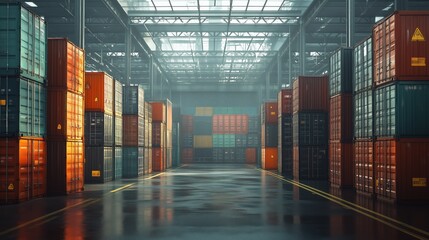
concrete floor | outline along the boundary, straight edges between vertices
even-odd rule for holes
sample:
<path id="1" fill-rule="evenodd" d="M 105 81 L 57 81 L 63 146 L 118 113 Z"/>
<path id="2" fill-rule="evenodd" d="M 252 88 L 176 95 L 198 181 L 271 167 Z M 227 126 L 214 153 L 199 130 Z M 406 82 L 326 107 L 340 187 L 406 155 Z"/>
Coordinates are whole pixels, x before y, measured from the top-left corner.
<path id="1" fill-rule="evenodd" d="M 374 239 L 429 239 L 429 206 L 395 206 L 383 203 L 377 203 L 350 193 L 329 190 L 324 183 L 313 182 L 306 185 L 283 179 L 267 171 L 260 171 L 248 165 L 225 165 L 195 164 L 161 174 L 135 180 L 122 180 L 100 185 L 87 185 L 85 193 L 64 197 L 53 197 L 35 200 L 17 205 L 0 206 L 0 239 L 171 239 L 193 239 L 197 240 L 226 239 Z M 324 193 L 308 186 L 313 186 L 333 194 Z M 340 196 L 349 201 L 343 200 L 334 196 Z"/>

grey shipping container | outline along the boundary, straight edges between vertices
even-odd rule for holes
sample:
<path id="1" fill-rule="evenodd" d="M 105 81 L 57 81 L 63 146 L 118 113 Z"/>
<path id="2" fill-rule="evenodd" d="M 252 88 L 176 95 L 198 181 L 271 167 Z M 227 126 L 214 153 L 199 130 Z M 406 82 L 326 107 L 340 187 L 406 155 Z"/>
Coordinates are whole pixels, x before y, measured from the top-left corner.
<path id="1" fill-rule="evenodd" d="M 37 82 L 28 79 L 16 77 L 2 76 L 0 78 L 0 136 L 20 137 L 24 136 L 43 137 L 46 135 L 46 90 L 45 86 Z"/>
<path id="2" fill-rule="evenodd" d="M 289 146 L 282 146 L 278 149 L 279 153 L 278 158 L 278 164 L 279 171 L 283 176 L 292 177 L 293 171 L 293 146 L 291 145 L 287 145 Z"/>
<path id="3" fill-rule="evenodd" d="M 123 151 L 122 147 L 115 146 L 114 149 L 114 154 L 115 152 L 114 159 L 114 178 L 115 180 L 123 178 L 122 177 L 122 170 L 123 160 L 122 162 L 123 156 Z"/>
<path id="4" fill-rule="evenodd" d="M 352 93 L 353 64 L 352 66 L 353 60 L 353 48 L 340 48 L 331 56 L 330 61 L 330 71 L 329 80 L 330 96 L 334 96 L 343 93 Z"/>
<path id="5" fill-rule="evenodd" d="M 122 117 L 116 116 L 114 118 L 114 145 L 117 146 L 122 146 L 123 144 L 123 121 Z"/>
<path id="6" fill-rule="evenodd" d="M 113 180 L 113 147 L 91 147 L 85 146 L 85 183 L 104 183 Z"/>
<path id="7" fill-rule="evenodd" d="M 194 161 L 197 162 L 212 162 L 213 160 L 213 148 L 195 148 L 194 151 Z"/>
<path id="8" fill-rule="evenodd" d="M 248 133 L 258 133 L 260 129 L 259 118 L 257 117 L 250 117 L 249 115 L 248 120 Z"/>
<path id="9" fill-rule="evenodd" d="M 355 93 L 354 98 L 354 137 L 362 139 L 373 138 L 373 120 L 374 122 L 373 113 L 373 107 L 374 109 L 373 100 L 373 92 L 370 88 L 369 90 Z"/>
<path id="10" fill-rule="evenodd" d="M 277 147 L 278 145 L 278 125 L 277 123 L 273 124 L 267 124 L 269 123 L 262 125 L 262 129 L 261 140 L 262 147 Z"/>
<path id="11" fill-rule="evenodd" d="M 255 133 L 251 133 L 247 134 L 247 147 L 259 147 L 260 145 L 260 143 L 259 134 Z"/>
<path id="12" fill-rule="evenodd" d="M 113 140 L 113 116 L 106 114 L 102 112 L 85 112 L 85 146 L 113 146 L 114 141 Z"/>
<path id="13" fill-rule="evenodd" d="M 144 147 L 123 147 L 123 178 L 135 178 L 143 175 L 144 173 Z"/>
<path id="14" fill-rule="evenodd" d="M 293 126 L 292 121 L 292 114 L 283 114 L 280 121 L 280 118 L 279 121 L 279 125 L 280 127 L 278 132 L 279 136 L 279 143 L 277 144 L 284 146 L 288 146 L 288 145 L 292 146 L 293 142 L 292 135 Z"/>
<path id="15" fill-rule="evenodd" d="M 327 113 L 322 112 L 316 113 L 318 112 L 305 113 L 307 112 L 300 112 L 293 114 L 293 144 L 302 146 L 307 145 L 328 145 L 328 130 Z"/>
<path id="16" fill-rule="evenodd" d="M 47 46 L 46 25 L 44 19 L 36 15 L 20 5 L 19 3 L 0 3 L 0 37 L 1 41 L 0 48 L 0 75 L 18 76 L 19 75 L 43 83 L 46 78 L 46 52 Z"/>
<path id="17" fill-rule="evenodd" d="M 193 146 L 193 135 L 183 135 L 182 140 L 182 146 L 186 148 L 192 148 Z"/>
<path id="18" fill-rule="evenodd" d="M 367 90 L 371 88 L 373 83 L 373 78 L 372 43 L 372 37 L 369 37 L 354 48 L 354 56 L 353 61 L 354 65 L 353 84 L 353 88 L 355 92 L 361 91 L 363 90 Z"/>
<path id="19" fill-rule="evenodd" d="M 123 86 L 123 114 L 134 115 L 144 116 L 145 107 L 144 98 L 144 90 L 142 86 L 140 85 L 133 85 L 129 86 Z"/>
<path id="20" fill-rule="evenodd" d="M 236 134 L 235 137 L 235 147 L 246 147 L 247 145 L 247 135 L 243 134 Z"/>
<path id="21" fill-rule="evenodd" d="M 408 82 L 397 82 L 386 86 L 380 87 L 375 90 L 375 131 L 376 137 L 429 137 L 429 93 L 429 82 Z"/>
<path id="22" fill-rule="evenodd" d="M 194 135 L 208 135 L 212 134 L 212 125 L 213 125 L 212 121 L 212 117 L 200 116 L 194 116 L 193 119 L 193 123 L 194 123 L 193 127 L 193 131 Z"/>
<path id="23" fill-rule="evenodd" d="M 327 146 L 294 146 L 293 155 L 293 161 L 294 177 L 296 177 L 300 180 L 315 180 L 317 179 L 324 180 L 328 179 L 328 151 Z"/>

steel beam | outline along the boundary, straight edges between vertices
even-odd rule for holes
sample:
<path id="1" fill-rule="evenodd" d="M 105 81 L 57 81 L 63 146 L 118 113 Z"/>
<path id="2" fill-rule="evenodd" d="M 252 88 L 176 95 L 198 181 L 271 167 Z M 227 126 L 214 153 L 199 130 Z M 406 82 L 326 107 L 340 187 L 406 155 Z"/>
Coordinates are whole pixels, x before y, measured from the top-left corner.
<path id="1" fill-rule="evenodd" d="M 252 24 L 231 24 L 229 28 L 229 32 L 275 32 L 279 33 L 284 32 L 285 26 L 292 25 L 296 26 L 298 23 L 290 23 L 286 24 L 260 24 L 256 25 Z M 199 24 L 146 24 L 147 30 L 144 26 L 138 25 L 134 26 L 140 31 L 143 32 L 147 31 L 152 32 L 199 32 Z M 204 24 L 204 32 L 228 32 L 228 28 L 227 24 Z"/>
<path id="2" fill-rule="evenodd" d="M 305 58 L 306 53 L 305 44 L 306 44 L 305 39 L 305 26 L 304 21 L 300 21 L 299 40 L 299 46 L 300 66 L 300 74 L 305 75 L 305 64 L 306 56 Z"/>
<path id="3" fill-rule="evenodd" d="M 221 11 L 217 10 L 190 11 L 152 11 L 128 10 L 128 16 L 132 19 L 135 17 L 141 17 L 145 18 L 160 17 L 160 18 L 165 17 L 173 18 L 186 17 L 206 17 L 215 18 L 228 17 L 230 10 L 225 10 Z M 239 18 L 262 17 L 300 17 L 302 14 L 301 10 L 290 10 L 286 11 L 282 10 L 283 11 L 231 11 L 231 18 Z"/>
<path id="4" fill-rule="evenodd" d="M 78 47 L 83 48 L 84 48 L 85 38 L 85 0 L 75 0 L 75 10 L 74 17 L 75 37 L 74 42 Z"/>
<path id="5" fill-rule="evenodd" d="M 353 47 L 354 45 L 355 25 L 355 0 L 347 0 L 347 26 L 346 30 L 347 36 L 347 47 Z"/>
<path id="6" fill-rule="evenodd" d="M 129 28 L 126 29 L 125 38 L 125 82 L 128 86 L 130 84 L 131 76 L 131 52 L 132 46 L 131 29 Z"/>

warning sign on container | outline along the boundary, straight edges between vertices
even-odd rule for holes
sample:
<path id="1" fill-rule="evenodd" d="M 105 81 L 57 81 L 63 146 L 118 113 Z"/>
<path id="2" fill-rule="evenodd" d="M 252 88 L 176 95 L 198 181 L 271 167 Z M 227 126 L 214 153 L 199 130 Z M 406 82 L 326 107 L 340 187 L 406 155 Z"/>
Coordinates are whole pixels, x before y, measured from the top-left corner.
<path id="1" fill-rule="evenodd" d="M 425 178 L 412 178 L 412 186 L 415 187 L 426 187 L 427 185 L 427 179 Z"/>
<path id="2" fill-rule="evenodd" d="M 0 100 L 0 106 L 5 106 L 6 104 L 6 100 Z"/>
<path id="3" fill-rule="evenodd" d="M 14 189 L 14 185 L 11 183 L 10 185 L 9 183 L 8 190 L 13 191 Z"/>
<path id="4" fill-rule="evenodd" d="M 100 177 L 101 175 L 100 171 L 96 170 L 94 171 L 92 171 L 92 177 Z"/>
<path id="5" fill-rule="evenodd" d="M 425 41 L 424 35 L 422 33 L 418 27 L 415 30 L 413 35 L 411 41 Z"/>
<path id="6" fill-rule="evenodd" d="M 414 67 L 425 67 L 426 65 L 426 58 L 424 57 L 412 57 L 411 60 L 411 66 Z"/>

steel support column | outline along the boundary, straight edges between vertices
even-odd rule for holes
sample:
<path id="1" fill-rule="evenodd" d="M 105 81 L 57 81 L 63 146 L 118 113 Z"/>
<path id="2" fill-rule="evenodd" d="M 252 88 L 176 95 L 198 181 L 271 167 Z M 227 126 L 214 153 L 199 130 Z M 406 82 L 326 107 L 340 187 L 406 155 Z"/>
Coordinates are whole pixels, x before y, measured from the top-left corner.
<path id="1" fill-rule="evenodd" d="M 85 0 L 75 0 L 74 24 L 75 26 L 75 37 L 74 42 L 78 47 L 83 48 L 84 48 L 85 40 Z"/>
<path id="2" fill-rule="evenodd" d="M 282 80 L 282 59 L 280 54 L 278 52 L 277 57 L 277 84 L 278 88 L 281 88 Z"/>
<path id="3" fill-rule="evenodd" d="M 265 81 L 266 79 L 265 84 L 265 100 L 268 100 L 270 95 L 270 71 L 267 71 L 265 78 L 266 78 Z"/>
<path id="4" fill-rule="evenodd" d="M 152 54 L 149 58 L 149 68 L 150 84 L 150 92 L 151 100 L 155 99 L 154 98 L 154 73 L 153 60 L 154 56 Z"/>
<path id="5" fill-rule="evenodd" d="M 305 39 L 305 26 L 303 20 L 303 19 L 300 20 L 299 39 L 299 44 L 300 52 L 299 50 L 300 64 L 300 73 L 301 75 L 305 75 L 305 62 L 306 58 Z"/>
<path id="6" fill-rule="evenodd" d="M 132 46 L 131 29 L 129 26 L 126 30 L 125 35 L 125 84 L 129 85 L 131 81 L 131 52 Z"/>
<path id="7" fill-rule="evenodd" d="M 347 36 L 347 47 L 353 47 L 354 45 L 355 25 L 355 0 L 347 0 L 347 30 L 346 28 Z"/>
<path id="8" fill-rule="evenodd" d="M 292 39 L 290 33 L 290 28 L 289 30 L 288 49 L 288 80 L 289 87 L 291 88 L 292 86 L 292 55 L 291 47 L 292 43 Z"/>

